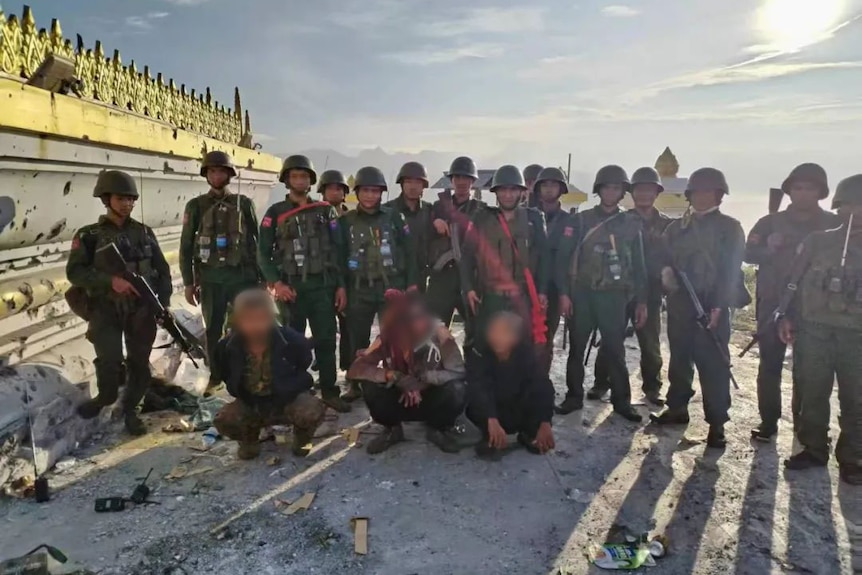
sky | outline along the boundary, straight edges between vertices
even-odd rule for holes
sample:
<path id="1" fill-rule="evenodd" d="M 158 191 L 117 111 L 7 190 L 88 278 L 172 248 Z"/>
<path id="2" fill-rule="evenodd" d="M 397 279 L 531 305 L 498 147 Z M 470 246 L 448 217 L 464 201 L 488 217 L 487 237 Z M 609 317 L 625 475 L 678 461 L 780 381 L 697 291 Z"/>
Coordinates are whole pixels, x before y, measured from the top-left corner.
<path id="1" fill-rule="evenodd" d="M 75 0 L 29 0 L 40 27 L 59 17 L 66 35 L 82 34 L 88 46 L 100 38 L 108 50 L 119 48 L 126 64 L 132 59 L 198 90 L 211 85 L 216 98 L 232 105 L 233 86 L 239 86 L 258 141 L 269 151 L 281 155 L 303 150 L 331 150 L 351 156 L 374 147 L 393 153 L 431 151 L 474 156 L 481 167 L 493 168 L 503 163 L 565 165 L 567 154 L 573 154 L 573 170 L 589 175 L 606 163 L 618 163 L 631 169 L 652 164 L 666 145 L 672 148 L 681 164 L 681 176 L 707 164 L 726 171 L 737 211 L 765 208 L 768 187 L 777 186 L 795 164 L 812 160 L 826 166 L 833 183 L 862 169 L 862 0 L 572 0 L 433 0 Z M 7 14 L 21 8 L 5 2 Z"/>

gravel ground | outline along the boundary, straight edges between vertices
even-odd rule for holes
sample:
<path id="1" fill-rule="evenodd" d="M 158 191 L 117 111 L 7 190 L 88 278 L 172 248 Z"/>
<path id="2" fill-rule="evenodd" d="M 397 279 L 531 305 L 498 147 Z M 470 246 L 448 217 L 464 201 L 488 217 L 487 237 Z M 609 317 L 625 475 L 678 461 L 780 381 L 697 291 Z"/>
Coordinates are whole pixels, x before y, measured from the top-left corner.
<path id="1" fill-rule="evenodd" d="M 220 442 L 206 454 L 193 450 L 202 444 L 199 436 L 156 433 L 131 441 L 119 434 L 119 422 L 76 455 L 78 463 L 50 478 L 55 492 L 50 504 L 10 500 L 0 502 L 0 557 L 14 557 L 44 541 L 61 548 L 77 563 L 99 573 L 125 575 L 216 573 L 221 575 L 260 574 L 488 575 L 581 574 L 598 572 L 583 555 L 590 541 L 601 541 L 612 524 L 668 535 L 671 550 L 650 573 L 676 575 L 757 575 L 796 573 L 832 575 L 862 573 L 862 489 L 839 484 L 836 467 L 786 476 L 780 461 L 794 451 L 790 421 L 783 419 L 777 444 L 752 444 L 747 435 L 757 421 L 755 389 L 756 356 L 736 361 L 735 373 L 743 389 L 735 394 L 725 453 L 704 449 L 706 431 L 698 392 L 691 405 L 692 423 L 687 429 L 667 430 L 632 424 L 612 414 L 609 404 L 591 401 L 582 412 L 555 419 L 557 451 L 543 458 L 515 448 L 499 464 L 476 461 L 470 448 L 455 456 L 443 454 L 427 443 L 420 425 L 407 426 L 408 441 L 375 458 L 348 444 L 337 432 L 350 425 L 361 427 L 360 444 L 375 432 L 364 409 L 328 422 L 308 460 L 294 459 L 285 446 L 267 443 L 261 460 L 238 463 L 233 442 Z M 154 504 L 112 514 L 95 514 L 92 501 L 99 496 L 127 496 L 151 466 Z M 354 555 L 351 521 L 355 517 L 369 518 L 369 555 Z M 293 501 L 308 491 L 317 494 L 310 509 L 287 516 L 274 504 L 277 500 Z M 552 377 L 561 393 L 564 386 L 564 352 L 558 351 Z M 629 340 L 633 388 L 639 387 L 636 346 Z M 164 479 L 180 463 L 197 476 Z M 171 419 L 163 415 L 149 419 L 153 430 Z M 283 461 L 269 466 L 272 455 Z"/>

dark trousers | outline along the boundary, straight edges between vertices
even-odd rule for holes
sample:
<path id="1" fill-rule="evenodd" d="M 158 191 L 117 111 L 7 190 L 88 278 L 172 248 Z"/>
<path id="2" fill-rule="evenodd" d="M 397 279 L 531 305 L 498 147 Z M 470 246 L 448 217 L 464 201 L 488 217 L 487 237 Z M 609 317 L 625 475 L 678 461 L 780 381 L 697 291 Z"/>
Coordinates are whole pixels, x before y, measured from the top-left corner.
<path id="1" fill-rule="evenodd" d="M 554 399 L 552 390 L 550 387 L 547 393 L 524 398 L 514 398 L 510 401 L 497 401 L 496 406 L 496 418 L 506 433 L 510 435 L 521 433 L 532 439 L 536 437 L 540 424 L 549 420 L 546 414 L 551 413 Z M 489 416 L 475 405 L 470 403 L 466 410 L 466 417 L 481 431 L 483 438 L 488 439 L 488 422 Z"/>
<path id="2" fill-rule="evenodd" d="M 338 344 L 339 348 L 339 368 L 344 371 L 348 370 L 354 358 L 351 354 L 351 348 L 349 338 L 349 334 L 345 315 L 340 313 L 337 317 L 338 323 L 339 340 Z"/>
<path id="3" fill-rule="evenodd" d="M 461 292 L 461 284 L 458 266 L 451 264 L 439 271 L 431 271 L 428 281 L 426 296 L 427 303 L 432 313 L 446 324 L 447 329 L 451 324 L 453 315 L 456 309 L 464 322 L 465 336 L 464 345 L 465 351 L 473 345 L 473 329 L 474 319 L 465 306 L 464 297 Z"/>
<path id="4" fill-rule="evenodd" d="M 547 342 L 539 351 L 541 364 L 546 374 L 549 373 L 553 360 L 554 352 L 555 336 L 560 324 L 561 315 L 559 305 L 559 297 L 556 290 L 552 290 L 548 297 L 548 307 L 546 311 Z"/>
<path id="5" fill-rule="evenodd" d="M 731 404 L 730 385 L 730 372 L 709 333 L 697 324 L 689 302 L 678 300 L 674 302 L 668 302 L 668 338 L 670 346 L 670 359 L 668 372 L 669 386 L 667 397 L 667 406 L 671 409 L 681 409 L 686 407 L 694 393 L 693 387 L 694 369 L 697 368 L 703 397 L 703 405 L 706 422 L 711 425 L 721 425 L 729 420 L 728 412 Z M 723 309 L 715 332 L 726 354 L 730 335 L 730 316 L 729 309 Z"/>
<path id="6" fill-rule="evenodd" d="M 779 339 L 777 327 L 772 323 L 772 316 L 778 305 L 777 302 L 759 298 L 757 302 L 757 320 L 759 333 L 758 346 L 760 355 L 757 379 L 757 392 L 759 412 L 761 420 L 765 425 L 770 426 L 776 425 L 781 416 L 782 403 L 781 390 L 781 383 L 786 352 L 786 345 Z M 792 393 L 792 409 L 794 425 L 798 422 L 800 398 L 797 387 L 794 382 Z"/>
<path id="7" fill-rule="evenodd" d="M 648 319 L 644 326 L 635 332 L 638 342 L 641 355 L 640 362 L 643 392 L 648 393 L 653 391 L 657 392 L 662 388 L 661 371 L 663 364 L 661 353 L 661 299 L 657 301 L 652 301 L 647 305 Z M 594 370 L 595 378 L 594 386 L 600 390 L 606 390 L 610 388 L 608 364 L 607 358 L 602 345 L 597 352 Z M 627 312 L 629 318 L 635 318 L 635 303 L 630 301 Z"/>
<path id="8" fill-rule="evenodd" d="M 130 302 L 114 303 L 110 298 L 94 306 L 90 316 L 87 337 L 94 347 L 96 355 L 95 363 L 99 403 L 104 406 L 111 405 L 117 400 L 120 386 L 125 378 L 125 383 L 122 406 L 125 413 L 134 413 L 149 389 L 151 375 L 149 358 L 156 335 L 156 323 L 153 314 L 146 306 Z M 123 355 L 123 340 L 126 344 L 126 356 Z"/>
<path id="9" fill-rule="evenodd" d="M 245 278 L 243 272 L 238 269 L 236 273 L 239 278 L 235 280 L 215 282 L 215 281 L 202 282 L 200 288 L 201 308 L 206 331 L 206 348 L 211 360 L 217 343 L 224 334 L 228 310 L 236 296 L 241 292 L 258 285 L 256 281 Z"/>
<path id="10" fill-rule="evenodd" d="M 422 400 L 418 406 L 406 408 L 399 401 L 403 392 L 395 387 L 387 388 L 382 384 L 363 382 L 362 387 L 364 399 L 373 420 L 377 423 L 386 427 L 393 427 L 404 422 L 425 422 L 429 427 L 440 430 L 450 429 L 463 411 L 466 403 L 466 384 L 462 382 L 451 382 L 442 386 L 431 386 L 422 391 Z"/>
<path id="11" fill-rule="evenodd" d="M 570 324 L 570 345 L 566 377 L 568 390 L 567 397 L 583 400 L 585 371 L 583 363 L 584 355 L 593 330 L 598 328 L 607 357 L 609 379 L 614 407 L 622 408 L 631 404 L 631 391 L 624 346 L 628 296 L 623 291 L 596 291 L 583 288 L 576 288 L 573 295 L 574 314 Z"/>

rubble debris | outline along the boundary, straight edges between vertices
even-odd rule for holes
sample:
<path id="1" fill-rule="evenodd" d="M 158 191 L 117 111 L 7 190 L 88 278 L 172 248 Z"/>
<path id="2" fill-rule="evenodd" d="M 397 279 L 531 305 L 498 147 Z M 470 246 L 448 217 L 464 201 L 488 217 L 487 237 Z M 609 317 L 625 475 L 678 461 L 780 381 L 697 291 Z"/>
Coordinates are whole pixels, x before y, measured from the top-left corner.
<path id="1" fill-rule="evenodd" d="M 315 498 L 316 494 L 315 492 L 308 492 L 292 503 L 284 500 L 276 500 L 276 507 L 283 515 L 292 515 L 301 510 L 307 510 L 312 504 Z"/>

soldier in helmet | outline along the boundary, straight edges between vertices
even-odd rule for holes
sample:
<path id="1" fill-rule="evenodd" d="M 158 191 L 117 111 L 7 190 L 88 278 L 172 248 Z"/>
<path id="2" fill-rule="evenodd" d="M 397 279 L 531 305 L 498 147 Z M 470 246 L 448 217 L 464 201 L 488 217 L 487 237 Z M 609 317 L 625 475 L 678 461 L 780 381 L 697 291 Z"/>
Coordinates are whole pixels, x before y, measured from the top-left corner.
<path id="1" fill-rule="evenodd" d="M 74 289 L 85 291 L 87 303 L 88 338 L 95 348 L 97 396 L 79 405 L 76 410 L 83 419 L 95 418 L 103 408 L 117 401 L 119 387 L 125 382 L 122 405 L 126 430 L 133 435 L 146 434 L 146 426 L 138 416 L 140 403 L 146 394 L 151 378 L 149 359 L 156 333 L 156 322 L 153 311 L 141 299 L 131 283 L 100 268 L 96 251 L 114 243 L 129 266 L 146 280 L 165 307 L 169 306 L 172 287 L 169 267 L 152 230 L 130 216 L 139 196 L 134 179 L 128 174 L 118 171 L 105 171 L 99 175 L 93 195 L 101 200 L 107 210 L 97 223 L 83 227 L 74 236 L 65 272 Z M 125 340 L 126 357 L 122 354 Z"/>
<path id="2" fill-rule="evenodd" d="M 529 204 L 540 209 L 545 217 L 548 238 L 546 255 L 549 264 L 556 260 L 558 249 L 562 242 L 564 230 L 568 221 L 568 214 L 561 209 L 560 197 L 568 192 L 568 185 L 565 176 L 560 168 L 548 167 L 540 172 L 534 183 Z M 560 322 L 559 291 L 555 281 L 549 281 L 547 289 L 548 308 L 546 313 L 547 339 L 541 359 L 545 372 L 549 373 L 553 357 L 554 339 Z"/>
<path id="3" fill-rule="evenodd" d="M 345 199 L 350 190 L 343 173 L 337 170 L 326 170 L 320 176 L 318 183 L 318 192 L 325 202 L 333 206 L 340 217 L 350 210 L 345 203 Z M 343 310 L 337 313 L 339 338 L 339 368 L 345 372 L 350 367 L 352 360 L 345 317 L 345 311 Z"/>
<path id="4" fill-rule="evenodd" d="M 661 236 L 672 220 L 654 207 L 658 195 L 665 190 L 657 171 L 650 167 L 643 167 L 635 171 L 632 178 L 631 193 L 634 205 L 632 213 L 641 219 L 647 276 L 647 322 L 639 329 L 635 330 L 641 354 L 640 362 L 643 392 L 650 403 L 661 406 L 665 403 L 659 394 L 662 386 L 661 376 L 662 362 L 660 338 L 662 293 L 661 278 Z M 608 380 L 608 367 L 605 353 L 601 347 L 596 354 L 594 387 L 587 394 L 588 399 L 601 399 L 610 387 Z M 635 317 L 634 305 L 630 303 L 628 316 Z"/>
<path id="5" fill-rule="evenodd" d="M 372 323 L 384 307 L 386 289 L 392 289 L 415 291 L 418 287 L 419 276 L 415 258 L 410 255 L 414 250 L 409 226 L 401 213 L 381 205 L 382 193 L 388 189 L 382 170 L 369 166 L 358 170 L 355 177 L 354 188 L 358 202 L 357 208 L 342 216 L 340 223 L 340 263 L 347 285 L 347 299 L 346 318 L 351 350 L 350 357 L 355 357 L 357 352 L 369 348 Z M 358 399 L 362 394 L 356 382 L 351 381 L 350 388 L 344 398 L 350 400 Z"/>
<path id="6" fill-rule="evenodd" d="M 790 269 L 798 246 L 810 233 L 838 227 L 841 222 L 838 216 L 822 209 L 818 203 L 829 195 L 826 171 L 817 164 L 807 163 L 795 167 L 782 184 L 782 191 L 791 198 L 788 209 L 762 217 L 750 231 L 746 245 L 745 262 L 758 266 L 756 296 L 757 301 L 758 341 L 760 355 L 757 381 L 758 399 L 761 423 L 752 433 L 753 438 L 766 442 L 777 433 L 777 424 L 781 414 L 781 382 L 786 346 L 779 338 L 772 321 L 782 293 L 789 280 Z M 799 414 L 799 396 L 794 386 L 792 404 L 794 425 Z"/>
<path id="7" fill-rule="evenodd" d="M 550 266 L 546 245 L 547 239 L 544 218 L 540 211 L 520 205 L 521 194 L 525 188 L 523 175 L 517 167 L 505 164 L 495 172 L 490 190 L 497 195 L 498 208 L 487 207 L 477 212 L 472 218 L 461 261 L 462 286 L 471 312 L 475 317 L 476 347 L 485 349 L 485 335 L 488 322 L 493 315 L 502 311 L 510 311 L 521 315 L 530 330 L 529 336 L 540 349 L 546 345 L 545 311 L 547 307 L 547 288 L 550 278 Z"/>
<path id="8" fill-rule="evenodd" d="M 636 215 L 620 211 L 619 204 L 631 184 L 624 168 L 609 164 L 598 171 L 592 192 L 599 196 L 600 202 L 595 208 L 574 215 L 563 231 L 563 242 L 555 263 L 556 281 L 561 290 L 560 301 L 561 313 L 571 318 L 570 345 L 566 376 L 568 391 L 566 398 L 556 409 L 559 414 L 567 414 L 583 408 L 584 354 L 594 329 L 600 333 L 607 360 L 614 412 L 637 423 L 643 419 L 632 405 L 628 370 L 626 365 L 624 345 L 628 303 L 633 300 L 636 327 L 643 327 L 647 319 L 647 288 L 640 219 Z"/>
<path id="9" fill-rule="evenodd" d="M 335 208 L 327 202 L 312 202 L 308 195 L 312 185 L 317 184 L 317 175 L 310 160 L 306 156 L 292 155 L 285 159 L 279 180 L 288 188 L 288 194 L 284 201 L 272 204 L 261 221 L 260 234 L 259 263 L 265 280 L 272 287 L 283 323 L 304 335 L 307 325 L 311 328 L 322 397 L 325 403 L 339 412 L 349 412 L 351 407 L 342 398 L 337 384 L 336 353 L 337 329 L 336 313 L 341 313 L 346 308 L 346 292 L 338 258 L 339 222 Z"/>
<path id="10" fill-rule="evenodd" d="M 784 462 L 787 469 L 796 470 L 826 466 L 829 456 L 830 397 L 836 378 L 841 412 L 839 418 L 840 434 L 835 451 L 842 480 L 851 485 L 862 485 L 862 336 L 862 173 L 839 182 L 832 205 L 843 223 L 840 228 L 816 232 L 806 238 L 797 250 L 798 255 L 780 303 L 779 312 L 790 311 L 778 325 L 781 342 L 794 345 L 794 384 L 801 391 L 800 408 L 797 418 L 797 436 L 804 449 Z"/>
<path id="11" fill-rule="evenodd" d="M 523 205 L 530 205 L 530 196 L 532 193 L 537 180 L 544 169 L 544 167 L 538 164 L 530 164 L 524 169 L 523 174 L 527 190 L 522 194 L 521 203 Z"/>
<path id="12" fill-rule="evenodd" d="M 738 221 L 720 212 L 720 205 L 729 188 L 723 172 L 713 168 L 702 168 L 691 173 L 685 194 L 690 204 L 689 214 L 679 220 L 674 220 L 665 231 L 666 266 L 661 273 L 667 297 L 668 322 L 667 329 L 670 351 L 668 377 L 670 386 L 667 397 L 667 408 L 663 413 L 650 416 L 658 424 L 688 424 L 689 416 L 687 406 L 694 393 L 692 386 L 695 366 L 698 371 L 702 392 L 705 418 L 710 427 L 707 442 L 708 447 L 723 448 L 726 443 L 724 429 L 730 405 L 730 371 L 726 363 L 730 333 L 730 309 L 740 306 L 740 290 L 743 289 L 741 267 L 745 244 L 744 232 Z M 717 349 L 710 335 L 698 325 L 693 304 L 673 270 L 686 273 L 703 308 L 709 317 L 708 329 L 714 333 L 723 348 L 722 352 Z"/>
<path id="13" fill-rule="evenodd" d="M 205 155 L 200 172 L 211 188 L 208 192 L 189 201 L 185 208 L 179 253 L 180 267 L 185 288 L 185 299 L 192 306 L 201 305 L 206 329 L 207 352 L 212 355 L 216 344 L 223 334 L 228 307 L 239 292 L 259 284 L 259 271 L 256 258 L 258 234 L 258 224 L 253 202 L 249 198 L 232 192 L 229 187 L 231 180 L 237 173 L 230 156 L 223 151 L 212 151 Z"/>
<path id="14" fill-rule="evenodd" d="M 472 341 L 472 321 L 465 304 L 459 261 L 465 232 L 471 218 L 476 212 L 485 207 L 484 203 L 471 198 L 472 188 L 478 178 L 478 171 L 475 163 L 471 158 L 463 156 L 454 159 L 447 174 L 453 189 L 441 193 L 432 208 L 432 229 L 428 255 L 429 275 L 427 298 L 432 312 L 444 322 L 448 328 L 451 324 L 454 311 L 457 310 L 465 325 L 465 353 Z"/>
<path id="15" fill-rule="evenodd" d="M 418 285 L 420 292 L 425 293 L 428 275 L 427 246 L 432 233 L 431 212 L 431 204 L 422 200 L 422 195 L 429 184 L 426 168 L 421 163 L 412 161 L 404 164 L 399 171 L 396 182 L 401 188 L 402 192 L 399 197 L 384 204 L 402 215 L 409 226 L 412 238 L 416 249 L 412 255 L 416 260 L 419 273 L 419 281 Z"/>

